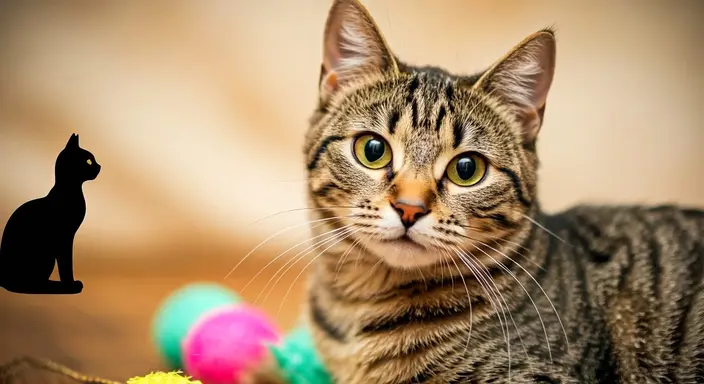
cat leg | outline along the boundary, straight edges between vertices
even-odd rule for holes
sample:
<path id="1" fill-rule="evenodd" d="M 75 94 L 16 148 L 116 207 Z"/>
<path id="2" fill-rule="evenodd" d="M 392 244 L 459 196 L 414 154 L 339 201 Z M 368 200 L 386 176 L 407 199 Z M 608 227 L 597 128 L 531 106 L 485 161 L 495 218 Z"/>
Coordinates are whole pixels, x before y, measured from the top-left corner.
<path id="1" fill-rule="evenodd" d="M 74 280 L 73 267 L 73 237 L 65 243 L 61 250 L 61 254 L 57 258 L 57 265 L 61 284 L 65 285 L 65 289 L 70 290 L 66 293 L 78 293 L 82 291 L 83 285 L 81 281 Z"/>
<path id="2" fill-rule="evenodd" d="M 61 254 L 56 260 L 58 266 L 60 281 L 53 281 L 48 279 L 51 272 L 50 268 L 47 274 L 24 274 L 5 276 L 2 286 L 8 291 L 16 293 L 31 294 L 76 294 L 82 292 L 83 284 L 79 281 L 73 281 L 72 246 L 72 241 L 60 248 Z"/>

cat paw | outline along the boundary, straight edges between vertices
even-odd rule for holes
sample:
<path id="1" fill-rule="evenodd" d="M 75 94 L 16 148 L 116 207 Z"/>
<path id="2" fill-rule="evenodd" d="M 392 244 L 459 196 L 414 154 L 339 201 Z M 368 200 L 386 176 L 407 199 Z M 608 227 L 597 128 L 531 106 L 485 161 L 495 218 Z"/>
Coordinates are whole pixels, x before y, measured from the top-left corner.
<path id="1" fill-rule="evenodd" d="M 78 280 L 74 280 L 76 281 L 68 282 L 67 285 L 68 289 L 73 293 L 78 293 L 82 292 L 83 288 L 83 283 Z"/>

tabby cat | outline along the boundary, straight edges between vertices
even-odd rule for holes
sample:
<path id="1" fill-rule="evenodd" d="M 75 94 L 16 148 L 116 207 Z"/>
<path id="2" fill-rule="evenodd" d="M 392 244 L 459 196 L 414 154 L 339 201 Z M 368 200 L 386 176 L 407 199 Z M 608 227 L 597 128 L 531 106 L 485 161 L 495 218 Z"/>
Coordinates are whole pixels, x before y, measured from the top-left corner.
<path id="1" fill-rule="evenodd" d="M 670 206 L 578 206 L 556 215 L 542 213 L 536 195 L 538 159 L 535 146 L 555 68 L 556 45 L 553 31 L 546 29 L 530 35 L 482 74 L 461 77 L 436 67 L 414 67 L 400 61 L 391 51 L 368 11 L 356 0 L 334 0 L 326 22 L 318 104 L 305 140 L 310 205 L 315 234 L 326 240 L 325 253 L 313 262 L 306 311 L 321 357 L 337 383 L 704 383 L 704 211 Z"/>

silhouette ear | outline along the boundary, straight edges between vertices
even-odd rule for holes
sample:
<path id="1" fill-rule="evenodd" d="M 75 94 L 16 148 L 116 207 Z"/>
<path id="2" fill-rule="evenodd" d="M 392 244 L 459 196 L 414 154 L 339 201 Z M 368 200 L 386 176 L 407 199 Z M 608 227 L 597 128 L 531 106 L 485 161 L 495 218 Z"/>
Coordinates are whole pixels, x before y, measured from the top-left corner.
<path id="1" fill-rule="evenodd" d="M 357 0 L 334 0 L 326 22 L 324 34 L 323 60 L 320 79 L 320 89 L 321 97 L 325 99 L 342 85 L 375 73 L 398 72 L 398 65 L 373 19 L 363 5 Z"/>
<path id="2" fill-rule="evenodd" d="M 68 141 L 66 145 L 66 147 L 78 147 L 79 145 L 79 136 L 76 134 L 72 134 Z"/>
<path id="3" fill-rule="evenodd" d="M 548 93 L 552 83 L 555 65 L 556 51 L 554 32 L 550 30 L 544 30 L 529 36 L 525 39 L 491 67 L 473 86 L 487 93 L 498 97 L 508 104 L 510 111 L 521 125 L 523 138 L 525 143 L 532 143 L 536 138 L 541 126 Z"/>

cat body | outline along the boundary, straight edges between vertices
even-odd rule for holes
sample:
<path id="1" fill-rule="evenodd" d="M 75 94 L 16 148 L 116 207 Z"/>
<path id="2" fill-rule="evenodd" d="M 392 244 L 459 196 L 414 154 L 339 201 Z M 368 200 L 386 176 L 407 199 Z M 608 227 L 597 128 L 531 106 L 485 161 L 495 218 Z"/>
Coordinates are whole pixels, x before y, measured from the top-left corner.
<path id="1" fill-rule="evenodd" d="M 335 0 L 326 23 L 319 106 L 312 117 L 304 148 L 309 176 L 309 202 L 314 234 L 325 250 L 312 264 L 306 313 L 322 358 L 337 383 L 694 383 L 704 381 L 704 299 L 702 273 L 704 262 L 704 211 L 674 207 L 579 206 L 553 216 L 542 212 L 536 197 L 538 159 L 535 143 L 542 123 L 555 63 L 555 33 L 546 29 L 529 36 L 487 70 L 472 76 L 457 76 L 438 68 L 408 66 L 393 55 L 366 9 L 357 0 Z"/>
<path id="2" fill-rule="evenodd" d="M 86 203 L 81 185 L 86 181 L 95 179 L 99 173 L 101 168 L 91 153 L 79 147 L 78 136 L 73 134 L 58 157 L 56 164 L 56 183 L 46 196 L 24 203 L 12 214 L 5 227 L 0 245 L 0 286 L 12 292 L 42 294 L 78 293 L 82 291 L 82 283 L 73 278 L 73 244 L 75 235 L 86 215 Z M 60 281 L 49 280 L 56 264 L 58 268 Z"/>
<path id="3" fill-rule="evenodd" d="M 459 262 L 403 273 L 371 260 L 362 250 L 348 252 L 345 262 L 338 262 L 352 243 L 342 242 L 328 252 L 338 257 L 321 260 L 310 280 L 309 317 L 322 356 L 340 383 L 695 383 L 704 379 L 704 298 L 702 291 L 702 271 L 704 264 L 704 213 L 669 207 L 579 207 L 554 215 L 538 215 L 536 220 L 555 236 L 532 224 L 525 229 L 529 234 L 520 251 L 512 254 L 498 242 L 489 244 L 512 258 L 503 267 L 489 266 L 474 278 L 473 271 Z M 496 258 L 502 257 L 488 248 L 486 252 Z"/>

